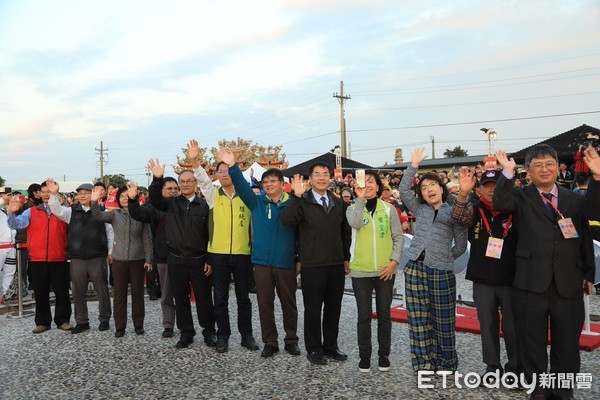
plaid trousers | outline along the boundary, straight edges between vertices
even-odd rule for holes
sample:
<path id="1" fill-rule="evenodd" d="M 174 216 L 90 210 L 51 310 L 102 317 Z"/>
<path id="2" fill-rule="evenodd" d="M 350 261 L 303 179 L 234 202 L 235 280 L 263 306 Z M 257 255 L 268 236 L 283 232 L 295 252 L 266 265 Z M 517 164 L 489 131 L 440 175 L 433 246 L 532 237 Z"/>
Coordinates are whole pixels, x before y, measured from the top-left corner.
<path id="1" fill-rule="evenodd" d="M 454 271 L 439 270 L 411 260 L 407 264 L 404 270 L 406 291 L 406 297 L 411 355 L 411 361 L 414 371 L 425 370 L 433 370 L 456 371 L 458 364 L 458 360 L 455 348 L 455 329 L 456 285 Z"/>

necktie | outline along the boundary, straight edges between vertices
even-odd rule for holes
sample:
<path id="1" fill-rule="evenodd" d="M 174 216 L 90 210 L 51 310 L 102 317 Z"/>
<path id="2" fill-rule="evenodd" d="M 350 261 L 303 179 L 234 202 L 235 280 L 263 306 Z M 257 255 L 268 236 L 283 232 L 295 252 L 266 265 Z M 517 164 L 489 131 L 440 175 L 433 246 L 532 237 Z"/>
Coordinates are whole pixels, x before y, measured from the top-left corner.
<path id="1" fill-rule="evenodd" d="M 552 203 L 552 197 L 553 197 L 552 193 L 542 193 L 542 195 L 549 200 L 544 202 L 548 211 L 550 215 L 553 219 L 556 217 L 556 212 L 554 208 L 551 203 Z"/>
<path id="2" fill-rule="evenodd" d="M 328 209 L 326 199 L 325 197 L 321 197 L 322 206 L 325 212 L 328 213 Z"/>

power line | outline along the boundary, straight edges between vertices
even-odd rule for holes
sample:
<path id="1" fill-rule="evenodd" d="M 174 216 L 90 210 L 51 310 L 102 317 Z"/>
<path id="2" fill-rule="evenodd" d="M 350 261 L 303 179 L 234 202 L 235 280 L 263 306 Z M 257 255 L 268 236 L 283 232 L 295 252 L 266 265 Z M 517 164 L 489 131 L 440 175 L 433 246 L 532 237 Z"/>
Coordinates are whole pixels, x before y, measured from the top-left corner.
<path id="1" fill-rule="evenodd" d="M 378 128 L 364 129 L 348 130 L 348 132 L 368 132 L 390 130 L 397 130 L 414 129 L 429 128 L 451 126 L 491 123 L 498 122 L 505 122 L 522 120 L 526 120 L 550 118 L 563 117 L 568 116 L 583 115 L 600 113 L 600 111 L 584 111 L 586 112 L 581 112 L 536 116 L 522 117 L 486 120 L 462 122 L 421 125 L 386 128 Z"/>
<path id="2" fill-rule="evenodd" d="M 564 74 L 568 73 L 579 72 L 594 70 L 600 68 L 600 66 L 586 68 L 566 71 L 541 74 L 530 75 L 518 77 L 506 78 L 490 80 L 481 81 L 469 82 L 454 84 L 440 85 L 420 87 L 413 88 L 397 89 L 393 89 L 377 91 L 354 92 L 360 94 L 366 94 L 381 93 L 403 91 L 411 90 L 448 88 L 469 85 L 475 85 L 489 83 L 493 83 L 532 78 Z"/>
<path id="3" fill-rule="evenodd" d="M 369 96 L 376 95 L 380 96 L 387 95 L 395 95 L 412 94 L 429 93 L 444 92 L 455 91 L 470 90 L 510 86 L 539 83 L 559 80 L 583 78 L 599 75 L 600 73 L 592 73 L 594 74 L 578 75 L 579 76 L 562 77 L 543 79 L 534 81 L 516 82 L 509 83 L 498 85 L 489 85 L 470 87 L 455 87 L 446 89 L 426 90 L 431 88 L 422 88 L 412 91 L 409 91 L 414 89 L 402 89 L 392 90 L 385 92 L 374 92 L 359 94 L 357 96 Z"/>
<path id="4" fill-rule="evenodd" d="M 583 95 L 596 94 L 600 93 L 600 91 L 592 91 L 590 92 L 585 92 L 566 94 L 553 95 L 533 97 L 523 98 L 509 99 L 497 100 L 483 101 L 463 103 L 447 104 L 427 105 L 423 105 L 399 107 L 379 108 L 375 108 L 353 109 L 354 112 L 359 111 L 369 111 L 392 110 L 410 109 L 429 108 L 464 106 L 486 104 L 490 104 L 499 103 L 521 101 L 538 100 L 552 98 L 566 97 Z"/>
<path id="5" fill-rule="evenodd" d="M 415 77 L 409 79 L 412 80 L 424 80 L 442 78 L 455 76 L 468 75 L 484 72 L 501 71 L 501 70 L 514 69 L 523 67 L 547 64 L 555 63 L 565 61 L 575 60 L 576 59 L 594 57 L 600 55 L 600 53 L 594 53 L 592 54 L 584 55 L 537 62 L 513 65 L 513 66 L 498 67 L 494 68 L 465 71 L 457 73 Z M 384 84 L 405 82 L 407 80 L 403 79 L 401 80 L 390 80 L 378 82 L 356 82 L 352 85 L 367 85 Z"/>

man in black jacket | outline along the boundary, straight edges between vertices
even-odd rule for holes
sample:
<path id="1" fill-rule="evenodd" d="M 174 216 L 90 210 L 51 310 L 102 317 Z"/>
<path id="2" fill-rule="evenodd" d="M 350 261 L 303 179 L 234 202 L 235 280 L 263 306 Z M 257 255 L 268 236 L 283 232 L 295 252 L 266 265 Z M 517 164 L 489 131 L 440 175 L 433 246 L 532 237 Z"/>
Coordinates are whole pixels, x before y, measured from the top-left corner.
<path id="1" fill-rule="evenodd" d="M 595 148 L 590 147 L 584 151 L 584 161 L 589 168 L 592 175 L 586 194 L 585 203 L 586 211 L 586 215 L 589 219 L 598 221 L 600 218 L 600 156 Z"/>
<path id="2" fill-rule="evenodd" d="M 208 219 L 209 209 L 208 204 L 195 193 L 197 182 L 192 171 L 188 170 L 182 172 L 179 177 L 180 196 L 172 197 L 165 197 L 161 194 L 165 164 L 161 165 L 158 161 L 150 160 L 148 166 L 154 176 L 152 183 L 149 188 L 150 200 L 151 204 L 158 209 L 166 212 L 165 223 L 165 234 L 169 251 L 167 260 L 169 277 L 172 285 L 175 299 L 177 325 L 181 332 L 181 337 L 175 347 L 180 348 L 187 348 L 193 341 L 195 333 L 190 301 L 190 282 L 194 292 L 199 323 L 202 327 L 205 343 L 213 348 L 216 344 L 215 329 L 215 316 L 212 295 L 211 267 L 206 264 L 208 237 Z"/>
<path id="3" fill-rule="evenodd" d="M 468 202 L 467 197 L 474 188 L 476 179 L 467 167 L 462 167 L 459 174 L 460 190 L 452 211 L 453 221 L 469 228 L 470 255 L 465 278 L 473 282 L 473 298 L 476 306 L 481 335 L 483 361 L 486 365 L 486 373 L 499 370 L 501 375 L 504 370 L 515 373 L 519 373 L 517 338 L 514 323 L 512 304 L 512 284 L 515 272 L 515 255 L 517 244 L 517 235 L 513 216 L 498 212 L 493 207 L 492 198 L 500 172 L 493 170 L 482 172 L 481 185 L 481 196 L 474 202 Z M 499 333 L 501 323 L 508 360 L 503 369 L 500 359 L 500 348 Z M 502 312 L 501 319 L 498 311 L 500 307 Z"/>
<path id="4" fill-rule="evenodd" d="M 168 269 L 167 258 L 169 254 L 165 232 L 165 222 L 166 212 L 156 209 L 151 203 L 143 207 L 139 204 L 137 195 L 133 197 L 129 197 L 128 204 L 129 213 L 132 218 L 141 222 L 150 224 L 153 240 L 153 244 L 154 264 L 158 273 L 161 292 L 161 306 L 164 330 L 161 337 L 173 337 L 173 330 L 175 322 L 175 307 L 172 287 L 170 281 L 168 274 Z M 179 188 L 176 180 L 170 176 L 163 179 L 162 194 L 163 198 L 179 196 Z M 137 188 L 137 185 L 132 182 L 130 186 L 134 192 Z"/>
<path id="5" fill-rule="evenodd" d="M 583 293 L 591 289 L 595 271 L 593 247 L 588 221 L 583 212 L 585 199 L 580 195 L 556 185 L 558 162 L 556 151 L 550 146 L 544 144 L 534 146 L 526 156 L 524 165 L 533 184 L 522 189 L 514 188 L 514 172 L 516 164 L 513 158 L 509 159 L 504 151 L 497 151 L 496 156 L 504 170 L 498 181 L 493 197 L 494 208 L 503 213 L 516 214 L 518 239 L 516 254 L 515 289 L 513 304 L 519 344 L 519 357 L 526 376 L 531 381 L 537 376 L 538 382 L 531 399 L 567 399 L 573 396 L 572 389 L 556 387 L 548 388 L 540 384 L 540 374 L 546 372 L 548 366 L 547 343 L 549 323 L 551 332 L 550 373 L 578 373 L 580 369 L 579 340 L 584 319 Z"/>
<path id="6" fill-rule="evenodd" d="M 70 270 L 76 325 L 71 331 L 74 335 L 90 329 L 89 324 L 87 302 L 87 292 L 88 282 L 92 281 L 95 290 L 98 295 L 100 331 L 108 330 L 111 313 L 110 299 L 107 280 L 108 274 L 107 258 L 112 252 L 112 248 L 114 235 L 112 226 L 94 219 L 90 210 L 91 194 L 93 188 L 92 184 L 82 184 L 77 189 L 79 204 L 68 207 L 61 206 L 58 198 L 59 186 L 55 181 L 48 179 L 47 185 L 51 195 L 48 205 L 52 213 L 69 225 L 68 234 L 68 255 L 71 259 Z"/>
<path id="7" fill-rule="evenodd" d="M 328 190 L 331 174 L 329 165 L 322 163 L 314 163 L 309 170 L 311 189 L 306 192 L 301 175 L 294 176 L 292 186 L 294 193 L 282 215 L 282 223 L 299 227 L 300 245 L 301 280 L 305 310 L 304 323 L 305 344 L 309 361 L 315 364 L 323 365 L 327 364 L 326 356 L 341 361 L 347 360 L 347 355 L 339 350 L 338 343 L 339 322 L 345 279 L 345 274 L 349 274 L 349 268 L 351 237 L 351 229 L 346 219 L 346 208 L 342 200 L 331 194 Z M 321 325 L 321 311 L 323 307 L 323 317 Z M 321 341 L 321 326 L 324 334 Z"/>

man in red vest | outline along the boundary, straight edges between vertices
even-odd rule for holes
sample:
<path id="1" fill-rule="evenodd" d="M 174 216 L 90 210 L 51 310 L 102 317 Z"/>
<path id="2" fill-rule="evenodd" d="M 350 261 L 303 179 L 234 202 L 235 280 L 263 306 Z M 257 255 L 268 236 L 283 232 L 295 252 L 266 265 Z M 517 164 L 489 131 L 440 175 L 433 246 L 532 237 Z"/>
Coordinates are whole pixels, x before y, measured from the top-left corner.
<path id="1" fill-rule="evenodd" d="M 49 297 L 50 287 L 51 285 L 56 297 L 56 303 L 54 321 L 58 328 L 65 331 L 71 331 L 70 319 L 72 312 L 69 294 L 69 270 L 66 260 L 67 236 L 67 224 L 51 213 L 48 207 L 50 192 L 44 181 L 42 185 L 42 204 L 28 209 L 20 215 L 15 215 L 22 205 L 15 196 L 10 201 L 8 209 L 8 224 L 11 229 L 27 229 L 27 246 L 29 251 L 31 282 L 35 293 L 36 305 L 35 320 L 36 328 L 32 330 L 34 334 L 44 332 L 50 329 L 52 320 Z"/>

